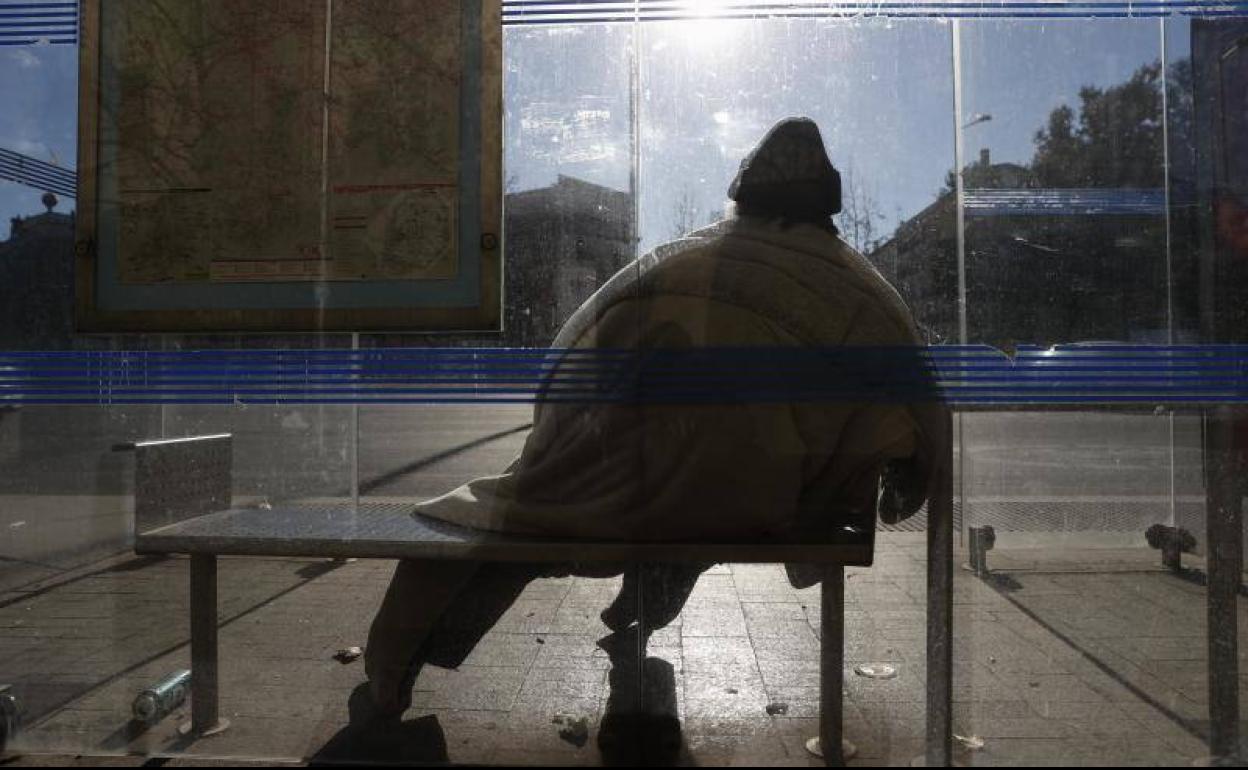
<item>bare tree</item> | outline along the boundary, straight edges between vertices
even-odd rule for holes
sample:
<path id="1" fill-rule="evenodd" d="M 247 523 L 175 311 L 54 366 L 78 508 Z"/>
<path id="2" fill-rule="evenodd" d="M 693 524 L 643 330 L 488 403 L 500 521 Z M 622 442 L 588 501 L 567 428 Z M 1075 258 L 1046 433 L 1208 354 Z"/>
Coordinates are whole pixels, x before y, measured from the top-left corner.
<path id="1" fill-rule="evenodd" d="M 675 201 L 669 234 L 672 240 L 682 237 L 695 229 L 700 225 L 699 208 L 691 188 L 684 186 Z"/>
<path id="2" fill-rule="evenodd" d="M 864 181 L 851 164 L 845 168 L 843 176 L 842 210 L 838 218 L 838 224 L 843 238 L 857 250 L 865 255 L 873 251 L 883 242 L 882 221 L 884 217 L 874 186 Z"/>

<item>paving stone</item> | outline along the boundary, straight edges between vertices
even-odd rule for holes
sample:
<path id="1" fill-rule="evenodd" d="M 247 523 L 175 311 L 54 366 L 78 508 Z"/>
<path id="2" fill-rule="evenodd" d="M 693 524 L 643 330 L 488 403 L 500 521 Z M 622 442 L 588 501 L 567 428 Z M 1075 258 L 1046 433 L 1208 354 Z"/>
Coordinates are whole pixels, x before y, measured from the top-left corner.
<path id="1" fill-rule="evenodd" d="M 610 668 L 610 662 L 606 651 L 598 646 L 598 636 L 567 634 L 549 634 L 542 636 L 543 642 L 532 664 L 533 668 L 560 669 L 585 669 L 604 670 Z"/>
<path id="2" fill-rule="evenodd" d="M 681 633 L 682 637 L 727 637 L 748 636 L 745 617 L 739 606 L 729 609 L 701 609 L 689 610 L 682 614 Z"/>
<path id="3" fill-rule="evenodd" d="M 721 692 L 752 689 L 763 692 L 764 681 L 758 669 L 753 666 L 744 666 L 722 665 L 688 672 L 683 675 L 686 686 L 692 690 L 703 690 Z"/>
<path id="4" fill-rule="evenodd" d="M 793 717 L 818 718 L 820 714 L 820 706 L 821 690 L 818 680 L 799 685 L 769 685 L 765 688 L 769 704 L 783 704 L 783 715 Z"/>
<path id="5" fill-rule="evenodd" d="M 819 639 L 807 621 L 803 620 L 792 621 L 786 620 L 746 620 L 749 636 L 758 644 L 770 645 L 773 640 L 782 639 L 792 640 L 797 645 L 818 647 Z"/>
<path id="6" fill-rule="evenodd" d="M 413 697 L 413 704 L 422 708 L 439 709 L 463 709 L 507 711 L 512 708 L 523 684 L 527 672 L 521 667 L 463 667 L 453 671 L 429 667 L 420 673 L 423 679 L 427 674 L 434 674 L 429 690 L 417 689 Z"/>
<path id="7" fill-rule="evenodd" d="M 297 760 L 344 740 L 349 701 L 364 678 L 362 663 L 343 666 L 328 659 L 336 648 L 362 643 L 393 568 L 385 561 L 361 561 L 326 569 L 324 560 L 222 559 L 222 710 L 244 725 L 232 734 L 179 749 L 172 732 L 178 715 L 139 735 L 127 730 L 129 703 L 138 690 L 187 662 L 186 559 L 145 562 L 133 569 L 90 576 L 0 608 L 0 676 L 53 709 L 29 725 L 26 747 L 39 751 L 187 751 L 186 762 L 209 755 Z M 1020 557 L 994 550 L 993 564 L 1024 564 L 1036 571 L 1012 573 L 1009 592 L 960 570 L 955 575 L 955 728 L 985 737 L 985 749 L 962 759 L 977 764 L 1192 761 L 1205 751 L 1199 732 L 1207 719 L 1203 590 L 1160 571 L 1093 572 L 1086 557 L 1036 549 Z M 617 593 L 621 579 L 564 578 L 535 579 L 456 671 L 425 666 L 415 684 L 414 703 L 396 734 L 377 737 L 375 748 L 398 752 L 414 736 L 440 735 L 447 759 L 465 763 L 598 764 L 595 728 L 608 699 L 608 656 L 597 644 L 608 632 L 597 615 Z M 780 565 L 719 565 L 702 576 L 680 618 L 651 636 L 648 654 L 667 663 L 685 733 L 681 759 L 688 764 L 809 765 L 803 742 L 817 731 L 819 692 L 819 588 L 792 590 Z M 881 533 L 876 567 L 847 570 L 845 733 L 860 746 L 859 764 L 906 764 L 922 752 L 925 727 L 926 624 L 923 535 Z M 560 738 L 552 717 L 585 715 L 592 733 L 580 749 Z M 874 681 L 852 674 L 859 661 L 896 664 L 898 678 Z M 785 715 L 767 715 L 767 704 L 786 702 Z"/>
<path id="8" fill-rule="evenodd" d="M 604 677 L 597 680 L 592 679 L 572 680 L 565 679 L 525 678 L 512 709 L 528 712 L 537 711 L 544 714 L 552 714 L 570 713 L 572 703 L 582 706 L 592 704 L 585 710 L 596 714 L 599 701 L 605 696 Z"/>
<path id="9" fill-rule="evenodd" d="M 485 635 L 464 660 L 464 665 L 482 666 L 530 667 L 541 651 L 546 639 L 539 634 L 520 634 L 499 633 Z"/>
<path id="10" fill-rule="evenodd" d="M 788 622 L 807 622 L 807 617 L 804 606 L 797 602 L 750 602 L 741 605 L 745 615 L 747 623 L 751 625 L 757 624 L 761 625 Z"/>
<path id="11" fill-rule="evenodd" d="M 776 659 L 758 662 L 758 668 L 765 683 L 769 686 L 800 686 L 819 682 L 821 668 L 818 660 L 813 659 L 795 660 Z"/>
<path id="12" fill-rule="evenodd" d="M 691 637 L 683 639 L 682 648 L 684 670 L 688 673 L 699 671 L 703 672 L 724 666 L 749 667 L 755 665 L 755 649 L 747 637 L 719 638 Z"/>
<path id="13" fill-rule="evenodd" d="M 754 733 L 742 735 L 720 734 L 698 734 L 687 736 L 686 743 L 689 755 L 697 760 L 698 764 L 737 767 L 805 765 L 803 761 L 794 763 L 790 758 L 780 737 L 775 735 Z"/>

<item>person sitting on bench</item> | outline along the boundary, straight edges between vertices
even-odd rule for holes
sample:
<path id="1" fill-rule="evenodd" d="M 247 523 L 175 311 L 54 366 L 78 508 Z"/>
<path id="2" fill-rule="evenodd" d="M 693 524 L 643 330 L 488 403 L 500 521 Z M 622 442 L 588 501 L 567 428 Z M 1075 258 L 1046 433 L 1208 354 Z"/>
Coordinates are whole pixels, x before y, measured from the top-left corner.
<path id="1" fill-rule="evenodd" d="M 918 510 L 935 480 L 945 424 L 936 401 L 862 400 L 806 400 L 733 403 L 537 402 L 532 430 L 519 457 L 501 474 L 477 479 L 416 507 L 417 514 L 484 530 L 607 541 L 729 542 L 823 532 L 850 524 L 873 528 L 882 471 L 893 460 L 890 491 L 880 503 L 881 517 L 894 520 Z M 658 350 L 828 348 L 840 346 L 918 346 L 924 343 L 904 301 L 868 262 L 840 239 L 830 217 L 840 211 L 840 180 L 813 121 L 797 117 L 779 122 L 744 161 L 728 192 L 736 207 L 732 217 L 658 248 L 618 272 L 571 316 L 554 340 L 553 349 Z M 459 612 L 456 601 L 475 580 L 491 584 L 476 561 L 401 562 L 370 630 L 365 656 L 372 697 L 381 712 L 401 712 L 408 703 L 418 655 L 436 620 L 446 611 Z M 706 564 L 675 568 L 660 622 L 673 619 Z M 538 572 L 511 565 L 498 568 L 513 577 L 509 597 Z M 619 600 L 602 617 L 614 629 L 632 621 Z M 561 362 L 549 382 L 559 381 Z"/>

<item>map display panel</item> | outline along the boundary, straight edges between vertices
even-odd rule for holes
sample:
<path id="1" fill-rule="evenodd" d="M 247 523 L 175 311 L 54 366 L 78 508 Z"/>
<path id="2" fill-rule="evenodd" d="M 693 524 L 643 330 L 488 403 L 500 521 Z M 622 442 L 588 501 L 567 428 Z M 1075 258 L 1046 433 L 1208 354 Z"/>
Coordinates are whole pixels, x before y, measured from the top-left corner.
<path id="1" fill-rule="evenodd" d="M 76 326 L 82 332 L 159 332 L 498 331 L 502 317 L 502 34 L 499 0 L 81 0 L 79 59 L 79 164 L 75 246 Z"/>
<path id="2" fill-rule="evenodd" d="M 210 281 L 222 277 L 213 262 L 229 256 L 244 255 L 278 266 L 293 257 L 318 258 L 321 159 L 319 134 L 324 57 L 317 54 L 325 20 L 312 0 L 253 3 L 230 0 L 199 2 L 155 1 L 104 5 L 103 49 L 117 89 L 109 103 L 114 132 L 119 219 L 118 269 L 122 282 Z"/>
<path id="3" fill-rule="evenodd" d="M 329 251 L 335 262 L 335 278 L 380 277 L 446 278 L 455 275 L 460 73 L 463 65 L 459 43 L 459 0 L 350 0 L 334 4 L 334 29 L 331 49 L 329 125 Z"/>

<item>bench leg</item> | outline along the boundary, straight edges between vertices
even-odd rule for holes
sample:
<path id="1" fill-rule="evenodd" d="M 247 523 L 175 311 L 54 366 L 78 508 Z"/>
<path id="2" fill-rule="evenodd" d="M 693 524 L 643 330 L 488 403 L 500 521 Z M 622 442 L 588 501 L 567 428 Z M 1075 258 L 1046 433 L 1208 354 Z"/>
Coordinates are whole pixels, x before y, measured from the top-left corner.
<path id="1" fill-rule="evenodd" d="M 217 564 L 215 554 L 192 554 L 191 559 L 191 698 L 192 716 L 188 731 L 194 736 L 206 736 L 222 732 L 228 725 L 228 721 L 219 718 L 218 686 Z"/>
<path id="2" fill-rule="evenodd" d="M 844 613 L 844 571 L 842 566 L 826 566 L 821 589 L 821 661 L 820 746 L 827 766 L 843 766 L 844 760 L 842 751 L 843 719 Z"/>

